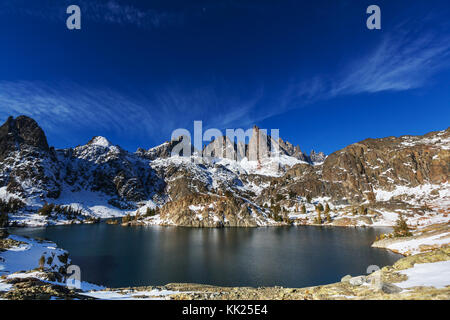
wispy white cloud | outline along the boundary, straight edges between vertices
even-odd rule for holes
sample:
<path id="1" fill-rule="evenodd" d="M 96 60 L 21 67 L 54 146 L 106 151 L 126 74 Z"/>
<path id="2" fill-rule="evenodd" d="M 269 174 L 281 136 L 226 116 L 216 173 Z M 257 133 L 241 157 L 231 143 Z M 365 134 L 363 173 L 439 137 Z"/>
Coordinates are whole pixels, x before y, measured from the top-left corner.
<path id="1" fill-rule="evenodd" d="M 412 34 L 404 34 L 397 36 L 387 36 L 371 54 L 354 62 L 345 71 L 345 75 L 335 84 L 330 93 L 332 96 L 346 94 L 369 93 L 373 93 L 385 91 L 401 91 L 419 88 L 426 85 L 432 76 L 444 68 L 449 67 L 450 47 L 450 37 L 441 37 L 429 33 L 424 35 Z"/>
<path id="2" fill-rule="evenodd" d="M 109 132 L 113 131 L 119 134 L 127 134 L 138 125 L 142 132 L 150 136 L 157 126 L 156 120 L 144 104 L 129 97 L 105 88 L 87 88 L 71 83 L 65 83 L 61 84 L 23 81 L 15 82 L 1 81 L 0 86 L 0 118 L 5 119 L 10 115 L 27 115 L 33 117 L 46 129 L 55 134 L 60 134 L 66 131 L 80 131 L 88 129 L 96 129 L 100 132 L 105 131 Z"/>
<path id="3" fill-rule="evenodd" d="M 123 136 L 125 141 L 136 137 L 141 140 L 146 138 L 155 143 L 170 139 L 171 132 L 177 128 L 189 128 L 195 120 L 203 120 L 205 128 L 216 127 L 224 129 L 234 124 L 249 124 L 258 116 L 256 105 L 262 97 L 261 90 L 244 98 L 225 92 L 221 92 L 216 88 L 212 86 L 200 88 L 193 90 L 184 90 L 176 86 L 144 95 L 140 92 L 130 90 L 126 93 L 121 93 L 115 90 L 100 87 L 84 86 L 71 82 L 58 83 L 21 81 L 0 81 L 0 119 L 4 120 L 11 115 L 26 115 L 34 118 L 50 135 L 67 136 L 75 137 L 77 132 L 89 131 L 96 135 L 108 133 L 113 133 L 117 136 Z M 68 145 L 78 144 L 86 141 L 67 141 Z"/>
<path id="4" fill-rule="evenodd" d="M 175 85 L 159 91 L 151 98 L 153 106 L 164 119 L 165 125 L 172 130 L 175 128 L 190 126 L 194 120 L 203 120 L 205 127 L 213 127 L 225 129 L 233 125 L 243 125 L 252 122 L 258 115 L 258 104 L 264 97 L 264 92 L 263 88 L 258 88 L 254 91 L 244 94 L 236 92 L 218 83 L 211 85 L 200 87 L 193 89 L 184 89 L 179 86 Z"/>
<path id="5" fill-rule="evenodd" d="M 133 25 L 142 28 L 157 28 L 168 25 L 181 24 L 183 20 L 183 14 L 175 12 L 170 12 L 158 10 L 145 9 L 114 0 L 107 1 L 82 1 L 83 12 L 87 18 L 99 22 L 123 25 Z"/>
<path id="6" fill-rule="evenodd" d="M 66 8 L 70 5 L 75 4 L 81 8 L 82 16 L 82 20 L 86 20 L 103 24 L 110 24 L 126 26 L 133 26 L 145 29 L 155 29 L 166 26 L 183 24 L 184 16 L 182 12 L 172 12 L 154 9 L 145 8 L 130 4 L 120 0 L 77 0 L 76 2 L 69 0 L 42 0 L 38 1 L 18 0 L 0 0 L 1 4 L 0 9 L 0 14 L 23 16 L 27 16 L 42 19 L 48 22 L 64 22 L 67 18 Z"/>
<path id="7" fill-rule="evenodd" d="M 273 108 L 276 114 L 280 114 L 292 109 L 304 107 L 318 101 L 325 100 L 347 95 L 405 91 L 424 87 L 433 83 L 433 76 L 450 67 L 450 37 L 448 32 L 436 34 L 428 32 L 411 32 L 403 31 L 393 35 L 386 35 L 382 41 L 367 55 L 360 57 L 356 57 L 341 70 L 337 70 L 334 74 L 318 75 L 311 79 L 298 81 L 290 84 L 280 98 L 279 103 Z M 274 116 L 273 112 L 267 111 L 267 117 Z M 401 24 L 397 29 L 406 28 Z"/>

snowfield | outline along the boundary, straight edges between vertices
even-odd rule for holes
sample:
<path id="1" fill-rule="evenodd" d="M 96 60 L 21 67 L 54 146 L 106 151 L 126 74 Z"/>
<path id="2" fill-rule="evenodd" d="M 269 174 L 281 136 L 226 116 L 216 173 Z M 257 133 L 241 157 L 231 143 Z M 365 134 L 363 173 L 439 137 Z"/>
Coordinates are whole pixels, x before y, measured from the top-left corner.
<path id="1" fill-rule="evenodd" d="M 450 208 L 450 185 L 448 181 L 444 183 L 439 185 L 428 184 L 420 185 L 416 187 L 397 186 L 391 191 L 384 190 L 380 189 L 374 189 L 377 201 L 388 201 L 395 197 L 399 197 L 400 196 L 404 198 L 404 201 L 413 205 L 418 205 L 426 203 L 428 204 L 432 204 L 436 202 L 441 206 Z M 432 196 L 433 192 L 437 195 Z"/>
<path id="2" fill-rule="evenodd" d="M 420 237 L 418 238 L 405 241 L 400 241 L 387 246 L 386 248 L 399 253 L 403 254 L 407 254 L 407 253 L 412 255 L 420 253 L 420 246 L 434 246 L 438 247 L 443 245 L 450 244 L 450 232 L 447 233 L 424 237 Z"/>
<path id="3" fill-rule="evenodd" d="M 140 291 L 138 290 L 112 290 L 94 291 L 90 291 L 82 294 L 91 297 L 102 300 L 165 300 L 169 298 L 168 296 L 174 294 L 180 293 L 179 291 L 163 290 L 154 289 L 149 291 L 147 290 Z"/>
<path id="4" fill-rule="evenodd" d="M 53 201 L 55 204 L 68 205 L 74 209 L 81 209 L 86 215 L 91 216 L 98 218 L 106 218 L 121 217 L 134 211 L 129 210 L 122 210 L 109 204 L 108 202 L 111 198 L 111 197 L 100 192 L 94 192 L 90 191 L 82 190 L 75 192 L 71 192 L 68 188 L 64 188 L 63 191 L 58 199 Z"/>
<path id="5" fill-rule="evenodd" d="M 432 263 L 420 264 L 415 264 L 413 268 L 407 269 L 400 272 L 400 273 L 408 276 L 408 280 L 400 283 L 396 283 L 396 285 L 404 289 L 422 286 L 427 287 L 444 288 L 450 285 L 450 260 L 448 261 L 444 261 Z"/>
<path id="6" fill-rule="evenodd" d="M 41 241 L 13 235 L 8 238 L 23 243 L 18 246 L 10 248 L 4 252 L 0 252 L 0 275 L 9 274 L 25 270 L 32 270 L 39 267 L 39 260 L 42 256 L 45 257 L 45 267 L 51 270 L 56 271 L 65 266 L 65 262 L 62 262 L 59 257 L 64 260 L 63 256 L 67 258 L 68 252 L 62 249 L 57 248 L 55 243 L 47 241 Z"/>

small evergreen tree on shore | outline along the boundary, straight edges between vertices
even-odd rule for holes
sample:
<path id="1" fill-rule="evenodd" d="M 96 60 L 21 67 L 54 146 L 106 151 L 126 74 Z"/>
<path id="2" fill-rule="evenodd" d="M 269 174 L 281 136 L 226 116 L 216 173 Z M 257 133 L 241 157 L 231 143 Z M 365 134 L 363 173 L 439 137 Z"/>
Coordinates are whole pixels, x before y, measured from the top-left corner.
<path id="1" fill-rule="evenodd" d="M 324 208 L 322 204 L 320 202 L 317 206 L 318 210 L 321 212 L 325 211 L 324 210 Z"/>
<path id="2" fill-rule="evenodd" d="M 128 214 L 123 217 L 122 218 L 122 224 L 129 223 L 131 220 L 131 216 Z"/>
<path id="3" fill-rule="evenodd" d="M 38 214 L 42 216 L 47 216 L 47 217 L 51 215 L 55 206 L 52 204 L 45 203 L 38 211 Z"/>
<path id="4" fill-rule="evenodd" d="M 308 194 L 306 197 L 306 199 L 307 203 L 311 203 L 312 200 L 311 195 Z"/>
<path id="5" fill-rule="evenodd" d="M 0 212 L 11 213 L 15 213 L 26 206 L 24 202 L 23 203 L 20 199 L 12 198 L 12 197 L 8 199 L 10 200 L 5 201 L 7 200 L 0 199 Z"/>
<path id="6" fill-rule="evenodd" d="M 38 262 L 39 263 L 39 267 L 42 271 L 44 269 L 45 265 L 45 257 L 43 256 L 41 256 Z"/>
<path id="7" fill-rule="evenodd" d="M 359 209 L 359 214 L 362 215 L 366 215 L 368 211 L 367 208 L 365 208 L 362 204 Z"/>
<path id="8" fill-rule="evenodd" d="M 301 208 L 301 212 L 302 214 L 306 214 L 306 206 L 303 204 Z"/>
<path id="9" fill-rule="evenodd" d="M 316 208 L 317 216 L 314 221 L 317 224 L 322 224 L 321 211 L 319 207 L 317 205 Z"/>
<path id="10" fill-rule="evenodd" d="M 7 213 L 2 210 L 0 212 L 0 228 L 6 228 L 8 225 L 9 220 L 8 215 L 8 213 Z"/>
<path id="11" fill-rule="evenodd" d="M 150 217 L 155 215 L 156 214 L 156 210 L 152 209 L 149 207 L 147 207 L 145 217 Z"/>
<path id="12" fill-rule="evenodd" d="M 394 227 L 394 236 L 397 237 L 407 237 L 412 235 L 406 221 L 403 216 L 404 215 L 400 215 Z"/>
<path id="13" fill-rule="evenodd" d="M 330 223 L 332 222 L 331 217 L 329 211 L 325 213 L 327 222 Z"/>

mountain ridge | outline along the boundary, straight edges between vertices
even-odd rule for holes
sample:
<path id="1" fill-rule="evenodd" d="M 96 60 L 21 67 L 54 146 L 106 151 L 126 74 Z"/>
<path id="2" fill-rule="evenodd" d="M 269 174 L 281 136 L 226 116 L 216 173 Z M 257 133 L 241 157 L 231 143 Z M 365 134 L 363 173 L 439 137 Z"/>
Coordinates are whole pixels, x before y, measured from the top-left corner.
<path id="1" fill-rule="evenodd" d="M 21 116 L 15 119 L 11 117 L 0 128 L 0 199 L 17 198 L 24 202 L 24 209 L 10 214 L 12 223 L 31 225 L 30 216 L 40 224 L 72 223 L 74 219 L 66 219 L 53 213 L 45 217 L 36 217 L 36 213 L 48 202 L 77 209 L 81 214 L 76 221 L 82 222 L 85 217 L 137 216 L 133 223 L 213 227 L 228 226 L 252 226 L 290 224 L 313 224 L 317 220 L 315 208 L 320 203 L 329 203 L 333 209 L 331 215 L 319 223 L 340 223 L 343 218 L 350 219 L 352 224 L 393 223 L 377 210 L 380 205 L 408 211 L 416 221 L 418 206 L 437 205 L 432 217 L 450 206 L 445 200 L 448 194 L 450 130 L 432 132 L 422 136 L 406 136 L 364 140 L 350 145 L 327 156 L 313 152 L 308 156 L 295 146 L 279 138 L 277 142 L 269 136 L 263 137 L 256 126 L 248 144 L 239 146 L 221 137 L 206 145 L 202 151 L 203 157 L 197 154 L 190 157 L 172 156 L 171 151 L 181 140 L 168 142 L 147 150 L 141 149 L 131 153 L 99 136 L 92 138 L 86 145 L 56 150 L 49 146 L 44 132 L 33 119 Z M 376 213 L 369 217 L 348 218 L 348 213 L 361 204 L 372 208 Z M 221 148 L 231 150 L 232 159 L 217 157 L 214 153 Z M 410 194 L 416 188 L 428 187 L 420 201 Z M 270 147 L 278 143 L 280 149 L 276 157 L 271 157 Z M 396 195 L 401 188 L 409 197 Z M 300 215 L 301 207 L 305 207 L 306 214 Z M 238 152 L 244 157 L 236 162 Z M 385 202 L 390 192 L 396 194 Z"/>

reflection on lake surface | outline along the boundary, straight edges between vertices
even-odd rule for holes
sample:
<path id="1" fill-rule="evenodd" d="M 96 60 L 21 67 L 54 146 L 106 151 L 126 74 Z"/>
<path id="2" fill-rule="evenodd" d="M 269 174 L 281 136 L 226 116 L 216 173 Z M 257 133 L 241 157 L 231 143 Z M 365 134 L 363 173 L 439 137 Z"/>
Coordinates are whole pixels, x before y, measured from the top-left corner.
<path id="1" fill-rule="evenodd" d="M 173 227 L 125 227 L 103 224 L 39 228 L 15 229 L 12 233 L 53 240 L 60 247 L 69 251 L 72 263 L 81 266 L 82 280 L 111 287 L 118 287 L 152 285 L 162 285 L 174 282 L 185 282 L 227 286 L 268 286 L 301 287 L 337 282 L 346 274 L 356 275 L 365 274 L 369 265 L 385 266 L 393 263 L 401 257 L 388 251 L 369 247 L 377 235 L 389 231 L 382 228 L 335 228 L 306 226 L 290 227 L 204 229 Z"/>

